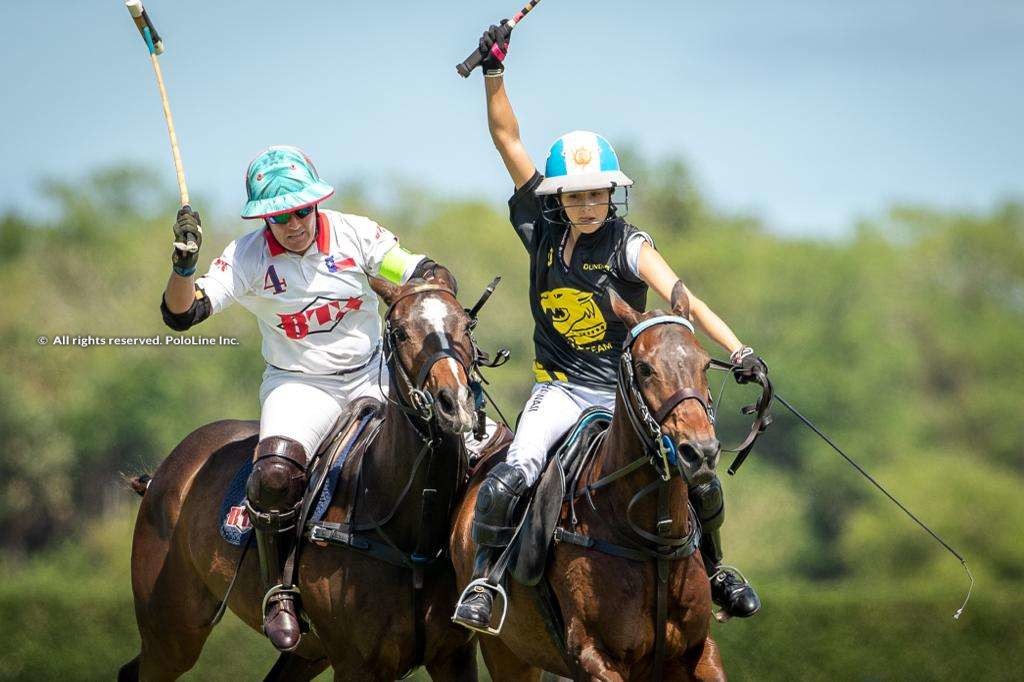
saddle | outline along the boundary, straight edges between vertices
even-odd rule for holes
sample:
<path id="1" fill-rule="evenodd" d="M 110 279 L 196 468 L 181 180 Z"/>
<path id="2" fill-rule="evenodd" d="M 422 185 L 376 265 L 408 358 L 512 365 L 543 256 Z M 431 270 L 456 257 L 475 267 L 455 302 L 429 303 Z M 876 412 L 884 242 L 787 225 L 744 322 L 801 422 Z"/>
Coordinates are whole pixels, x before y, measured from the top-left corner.
<path id="1" fill-rule="evenodd" d="M 369 396 L 353 400 L 340 415 L 309 464 L 309 481 L 301 510 L 313 520 L 319 520 L 325 512 L 337 491 L 337 486 L 341 471 L 345 464 L 371 445 L 384 416 L 381 402 Z M 253 467 L 253 462 L 250 456 L 240 467 L 229 485 L 220 508 L 221 536 L 230 544 L 243 547 L 248 541 L 252 527 L 245 505 L 246 483 Z"/>
<path id="2" fill-rule="evenodd" d="M 591 407 L 584 411 L 575 425 L 554 445 L 549 453 L 548 462 L 527 504 L 522 521 L 510 545 L 510 573 L 517 582 L 532 587 L 539 584 L 546 570 L 548 553 L 567 493 L 575 488 L 575 483 L 603 441 L 612 418 L 612 412 L 600 407 Z"/>

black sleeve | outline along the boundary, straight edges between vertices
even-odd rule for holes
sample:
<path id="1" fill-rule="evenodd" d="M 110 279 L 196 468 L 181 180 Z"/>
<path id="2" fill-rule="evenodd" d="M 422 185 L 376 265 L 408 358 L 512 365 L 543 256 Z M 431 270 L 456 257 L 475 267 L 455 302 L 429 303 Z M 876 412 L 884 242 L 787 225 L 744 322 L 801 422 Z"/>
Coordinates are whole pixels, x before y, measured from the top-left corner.
<path id="1" fill-rule="evenodd" d="M 169 310 L 162 295 L 160 307 L 163 320 L 168 327 L 176 331 L 185 331 L 204 320 L 212 314 L 212 307 L 209 299 L 200 287 L 196 285 L 196 294 L 190 307 L 187 311 L 179 314 L 173 313 Z"/>
<path id="2" fill-rule="evenodd" d="M 533 176 L 513 194 L 509 201 L 510 220 L 515 230 L 528 251 L 533 252 L 539 236 L 539 231 L 543 226 L 542 198 L 536 195 L 535 190 L 544 178 L 538 171 Z"/>

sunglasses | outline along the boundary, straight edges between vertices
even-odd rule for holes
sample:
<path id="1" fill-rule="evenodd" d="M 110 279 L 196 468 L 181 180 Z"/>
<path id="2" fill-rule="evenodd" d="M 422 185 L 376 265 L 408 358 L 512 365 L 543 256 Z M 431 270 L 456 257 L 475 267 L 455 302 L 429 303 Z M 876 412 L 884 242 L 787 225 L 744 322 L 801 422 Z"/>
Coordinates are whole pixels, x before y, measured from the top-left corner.
<path id="1" fill-rule="evenodd" d="M 267 220 L 279 225 L 287 224 L 291 219 L 293 215 L 301 219 L 306 217 L 315 210 L 315 206 L 309 206 L 304 208 L 298 209 L 292 212 L 285 213 L 272 216 L 267 216 Z"/>

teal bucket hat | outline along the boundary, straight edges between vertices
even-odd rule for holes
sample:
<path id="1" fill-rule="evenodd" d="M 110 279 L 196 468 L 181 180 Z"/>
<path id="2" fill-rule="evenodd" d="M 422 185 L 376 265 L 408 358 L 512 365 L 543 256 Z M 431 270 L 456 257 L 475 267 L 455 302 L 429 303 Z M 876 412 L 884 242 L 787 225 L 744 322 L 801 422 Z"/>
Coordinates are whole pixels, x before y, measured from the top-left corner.
<path id="1" fill-rule="evenodd" d="M 271 216 L 316 204 L 332 196 L 335 188 L 321 180 L 311 160 L 297 147 L 280 145 L 270 147 L 255 158 L 250 164 L 246 173 L 246 187 L 248 199 L 240 216 L 247 219 Z"/>

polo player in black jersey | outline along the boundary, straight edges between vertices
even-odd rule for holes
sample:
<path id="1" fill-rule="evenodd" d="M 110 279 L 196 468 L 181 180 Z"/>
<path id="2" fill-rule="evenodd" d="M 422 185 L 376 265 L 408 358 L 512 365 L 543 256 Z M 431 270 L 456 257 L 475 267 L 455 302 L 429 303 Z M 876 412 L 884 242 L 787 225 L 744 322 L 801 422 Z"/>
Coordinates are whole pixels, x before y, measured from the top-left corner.
<path id="1" fill-rule="evenodd" d="M 536 169 L 520 137 L 518 125 L 503 84 L 503 60 L 508 48 L 509 29 L 492 26 L 480 40 L 490 134 L 517 189 L 509 202 L 511 223 L 530 256 L 530 301 L 534 324 L 536 383 L 523 412 L 507 461 L 494 466 L 480 487 L 473 525 L 473 537 L 478 546 L 474 578 L 482 577 L 509 540 L 516 523 L 517 500 L 540 478 L 550 449 L 588 406 L 614 407 L 618 364 L 628 329 L 612 312 L 608 293 L 612 290 L 637 310 L 645 310 L 648 287 L 668 301 L 679 278 L 655 248 L 652 237 L 626 222 L 619 214 L 621 203 L 615 200 L 616 190 L 628 191 L 633 182 L 621 171 L 614 151 L 605 138 L 588 131 L 574 131 L 560 137 L 551 148 L 543 176 Z M 718 477 L 706 484 L 690 487 L 690 498 L 700 520 L 703 534 L 700 547 L 710 579 L 713 600 L 731 616 L 748 617 L 760 610 L 760 599 L 739 572 L 721 565 L 723 554 L 720 531 L 724 518 L 722 490 Z M 763 363 L 704 302 L 688 290 L 692 322 L 730 354 L 739 379 L 750 379 L 756 370 L 767 371 Z M 482 589 L 470 592 L 457 607 L 454 621 L 485 632 L 491 617 L 492 593 Z"/>

